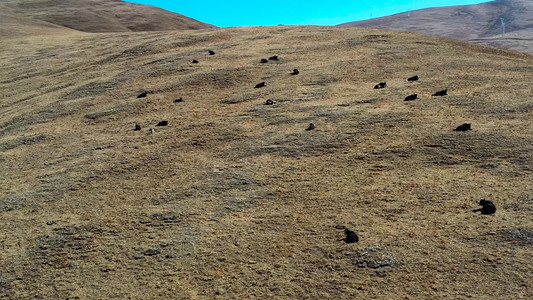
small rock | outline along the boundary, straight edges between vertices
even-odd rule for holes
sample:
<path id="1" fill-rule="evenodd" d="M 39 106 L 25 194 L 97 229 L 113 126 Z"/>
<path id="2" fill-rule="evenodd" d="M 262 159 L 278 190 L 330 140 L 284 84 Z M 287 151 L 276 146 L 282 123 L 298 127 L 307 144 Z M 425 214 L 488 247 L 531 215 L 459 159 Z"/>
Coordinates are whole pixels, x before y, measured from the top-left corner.
<path id="1" fill-rule="evenodd" d="M 217 295 L 222 295 L 226 294 L 226 290 L 222 288 L 220 288 L 214 293 Z"/>
<path id="2" fill-rule="evenodd" d="M 161 253 L 159 252 L 161 252 L 159 248 L 155 247 L 151 249 L 149 249 L 147 250 L 142 253 L 146 256 L 153 256 L 159 254 Z"/>
<path id="3" fill-rule="evenodd" d="M 394 262 L 393 258 L 391 257 L 388 258 L 384 260 L 377 260 L 367 261 L 366 263 L 367 267 L 374 269 L 393 266 Z"/>

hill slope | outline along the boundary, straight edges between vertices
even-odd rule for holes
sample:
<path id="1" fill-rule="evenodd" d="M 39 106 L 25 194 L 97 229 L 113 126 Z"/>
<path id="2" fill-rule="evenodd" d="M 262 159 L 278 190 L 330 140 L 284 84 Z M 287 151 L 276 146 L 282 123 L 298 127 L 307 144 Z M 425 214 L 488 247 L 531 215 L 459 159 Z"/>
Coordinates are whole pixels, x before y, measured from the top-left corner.
<path id="1" fill-rule="evenodd" d="M 7 10 L 19 15 L 86 32 L 113 32 L 136 31 L 158 31 L 215 28 L 215 26 L 197 21 L 188 17 L 155 7 L 116 0 L 63 0 L 59 1 L 53 0 L 2 0 L 0 4 L 0 9 Z"/>
<path id="2" fill-rule="evenodd" d="M 339 26 L 368 27 L 416 32 L 448 37 L 476 42 L 502 34 L 502 29 L 500 17 L 504 18 L 507 33 L 513 33 L 515 43 L 506 43 L 500 38 L 499 46 L 510 49 L 514 49 L 518 37 L 526 43 L 527 52 L 533 52 L 531 36 L 533 29 L 533 2 L 526 0 L 498 0 L 480 4 L 473 5 L 442 7 L 424 9 L 379 18 L 342 24 Z"/>
<path id="3" fill-rule="evenodd" d="M 480 38 L 471 39 L 470 41 L 479 44 L 495 47 L 514 50 L 529 53 L 533 53 L 533 30 L 529 29 L 524 29 L 526 30 L 514 31 L 509 33 Z"/>
<path id="4" fill-rule="evenodd" d="M 38 35 L 63 34 L 68 33 L 73 30 L 60 26 L 46 22 L 18 15 L 8 11 L 0 11 L 0 39 L 23 37 L 25 36 Z"/>
<path id="5" fill-rule="evenodd" d="M 84 34 L 67 34 L 9 40 L 0 49 L 0 299 L 297 299 L 437 299 L 441 298 L 530 299 L 533 293 L 531 284 L 533 225 L 533 136 L 531 83 L 533 58 L 528 55 L 434 37 L 370 29 L 280 26 L 209 31 Z M 494 216 L 482 216 L 471 212 L 483 196 L 495 202 L 498 210 Z M 344 244 L 342 225 L 359 232 L 360 243 Z M 464 122 L 472 123 L 472 131 L 456 133 L 453 129 Z M 448 87 L 449 96 L 432 98 L 433 92 Z M 261 64 L 258 60 L 278 54 L 279 60 Z M 379 80 L 389 83 L 385 90 L 372 89 Z M 417 92 L 419 100 L 404 103 L 404 97 Z M 406 77 L 419 74 L 419 82 L 405 82 Z M 316 124 L 316 130 L 305 131 L 310 122 Z M 296 67 L 301 71 L 297 77 L 289 74 Z M 136 98 L 143 91 L 150 91 L 145 98 Z M 264 80 L 266 88 L 253 88 Z M 165 119 L 169 126 L 155 126 Z M 133 132 L 135 123 L 143 128 Z M 268 98 L 275 104 L 263 105 Z"/>

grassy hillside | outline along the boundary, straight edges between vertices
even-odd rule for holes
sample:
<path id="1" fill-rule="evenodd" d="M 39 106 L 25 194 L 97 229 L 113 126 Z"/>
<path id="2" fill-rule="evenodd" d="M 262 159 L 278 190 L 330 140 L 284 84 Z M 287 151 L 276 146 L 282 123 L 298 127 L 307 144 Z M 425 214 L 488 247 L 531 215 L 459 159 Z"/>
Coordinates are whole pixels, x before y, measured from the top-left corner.
<path id="1" fill-rule="evenodd" d="M 215 26 L 198 21 L 179 14 L 161 9 L 156 7 L 126 2 L 118 0 L 3 0 L 0 3 L 0 10 L 8 10 L 14 14 L 42 21 L 85 32 L 116 32 L 139 31 L 162 31 L 215 28 Z"/>
<path id="2" fill-rule="evenodd" d="M 429 36 L 369 29 L 277 26 L 272 27 L 183 32 L 85 34 L 77 33 L 12 39 L 0 48 L 0 299 L 439 299 L 532 299 L 533 239 L 533 141 L 532 56 Z M 483 216 L 472 212 L 481 198 L 491 199 L 498 209 L 495 215 Z M 359 232 L 360 243 L 344 244 L 342 225 Z M 454 132 L 455 126 L 472 122 L 472 132 Z M 433 92 L 448 87 L 449 96 L 432 98 Z M 404 97 L 417 92 L 419 100 L 404 103 Z M 372 86 L 385 80 L 389 87 L 376 91 Z M 258 62 L 273 55 L 281 59 L 263 64 Z M 419 82 L 405 82 L 412 74 L 421 76 Z M 316 124 L 316 130 L 305 131 L 310 122 Z M 267 87 L 254 89 L 255 84 L 265 81 Z M 301 71 L 297 77 L 289 74 L 296 67 Z M 136 98 L 143 91 L 149 91 L 147 98 Z M 154 126 L 167 119 L 167 127 Z M 275 105 L 263 105 L 270 98 Z M 143 128 L 133 132 L 135 123 Z"/>
<path id="3" fill-rule="evenodd" d="M 0 11 L 0 39 L 5 39 L 25 37 L 34 35 L 38 35 L 59 34 L 64 33 L 68 34 L 73 30 L 43 21 L 42 21 L 20 16 L 8 11 Z"/>
<path id="4" fill-rule="evenodd" d="M 533 29 L 529 30 L 514 31 L 509 33 L 492 36 L 484 38 L 478 38 L 470 40 L 472 42 L 489 46 L 494 47 L 509 49 L 526 53 L 533 53 Z"/>

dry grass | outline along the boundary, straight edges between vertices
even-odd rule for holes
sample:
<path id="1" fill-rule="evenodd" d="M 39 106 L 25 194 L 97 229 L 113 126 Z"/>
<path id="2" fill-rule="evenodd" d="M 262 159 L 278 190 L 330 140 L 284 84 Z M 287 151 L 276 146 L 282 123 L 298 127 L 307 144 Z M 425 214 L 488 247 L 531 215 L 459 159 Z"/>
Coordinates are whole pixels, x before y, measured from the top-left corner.
<path id="1" fill-rule="evenodd" d="M 533 60 L 531 56 L 426 36 L 366 29 L 282 26 L 175 33 L 70 34 L 11 40 L 0 48 L 0 250 L 0 298 L 9 299 L 296 299 L 340 298 L 345 299 L 532 299 L 533 134 L 531 89 Z M 471 212 L 481 197 L 493 200 L 499 208 L 495 216 L 480 216 Z M 361 239 L 357 244 L 343 244 L 339 224 L 359 232 Z M 465 122 L 473 123 L 471 132 L 453 132 L 454 127 Z M 279 54 L 281 61 L 259 64 L 259 59 Z M 450 96 L 431 97 L 432 92 L 448 87 Z M 407 103 L 402 99 L 415 92 L 422 99 Z M 387 80 L 388 88 L 374 91 L 374 83 Z M 404 78 L 418 74 L 422 80 L 408 84 Z M 161 119 L 170 121 L 168 127 L 154 127 Z M 143 90 L 152 91 L 146 98 L 135 98 Z M 133 132 L 135 122 L 144 126 L 141 132 Z M 276 101 L 273 106 L 262 105 L 267 98 Z M 253 89 L 261 81 L 268 82 L 265 88 Z M 311 121 L 318 129 L 304 131 Z M 298 76 L 289 75 L 293 68 L 301 70 Z M 209 57 L 209 48 L 218 53 Z M 184 102 L 172 103 L 181 96 Z"/>

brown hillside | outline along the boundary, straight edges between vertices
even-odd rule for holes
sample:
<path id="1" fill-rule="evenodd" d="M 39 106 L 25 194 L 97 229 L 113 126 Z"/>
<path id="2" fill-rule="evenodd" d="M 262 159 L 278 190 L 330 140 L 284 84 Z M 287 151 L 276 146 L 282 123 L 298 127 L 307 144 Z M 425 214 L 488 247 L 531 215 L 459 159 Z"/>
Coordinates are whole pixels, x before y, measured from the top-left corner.
<path id="1" fill-rule="evenodd" d="M 12 39 L 0 46 L 0 299 L 533 299 L 533 218 L 533 102 L 530 85 L 533 80 L 533 56 L 425 35 L 360 28 L 278 26 L 197 31 L 87 34 L 81 33 Z M 483 197 L 496 203 L 496 215 L 482 215 L 472 212 Z M 359 232 L 359 243 L 345 244 L 341 225 Z M 472 123 L 472 131 L 458 132 L 452 130 L 462 123 Z M 434 92 L 448 87 L 448 96 L 431 97 Z M 279 55 L 279 60 L 261 64 L 259 59 Z M 419 100 L 404 102 L 404 97 L 417 92 Z M 389 85 L 382 90 L 372 89 L 381 80 Z M 421 77 L 418 82 L 405 82 L 412 74 Z M 143 91 L 149 91 L 146 98 L 136 98 Z M 263 80 L 267 87 L 253 88 Z M 155 126 L 165 119 L 169 126 Z M 305 131 L 311 122 L 317 129 Z M 295 67 L 300 75 L 289 75 Z M 135 123 L 143 127 L 133 132 Z M 268 98 L 275 104 L 263 105 Z"/>
<path id="2" fill-rule="evenodd" d="M 342 24 L 339 26 L 367 27 L 424 33 L 434 35 L 450 37 L 455 39 L 468 40 L 474 42 L 484 43 L 484 39 L 489 39 L 502 33 L 500 17 L 504 17 L 507 33 L 513 33 L 514 37 L 509 39 L 499 38 L 499 42 L 492 45 L 508 49 L 520 50 L 533 53 L 531 34 L 533 30 L 533 1 L 527 0 L 498 0 L 474 5 L 439 7 L 411 11 L 408 16 L 407 12 L 390 16 Z"/>
<path id="3" fill-rule="evenodd" d="M 514 31 L 509 33 L 491 36 L 489 37 L 472 39 L 469 41 L 473 42 L 494 47 L 511 49 L 516 51 L 533 53 L 533 29 L 525 29 L 527 30 Z"/>
<path id="4" fill-rule="evenodd" d="M 86 32 L 114 32 L 137 31 L 159 31 L 215 28 L 215 26 L 197 21 L 188 17 L 155 7 L 116 0 L 1 0 L 0 9 L 8 9 L 19 15 Z"/>

